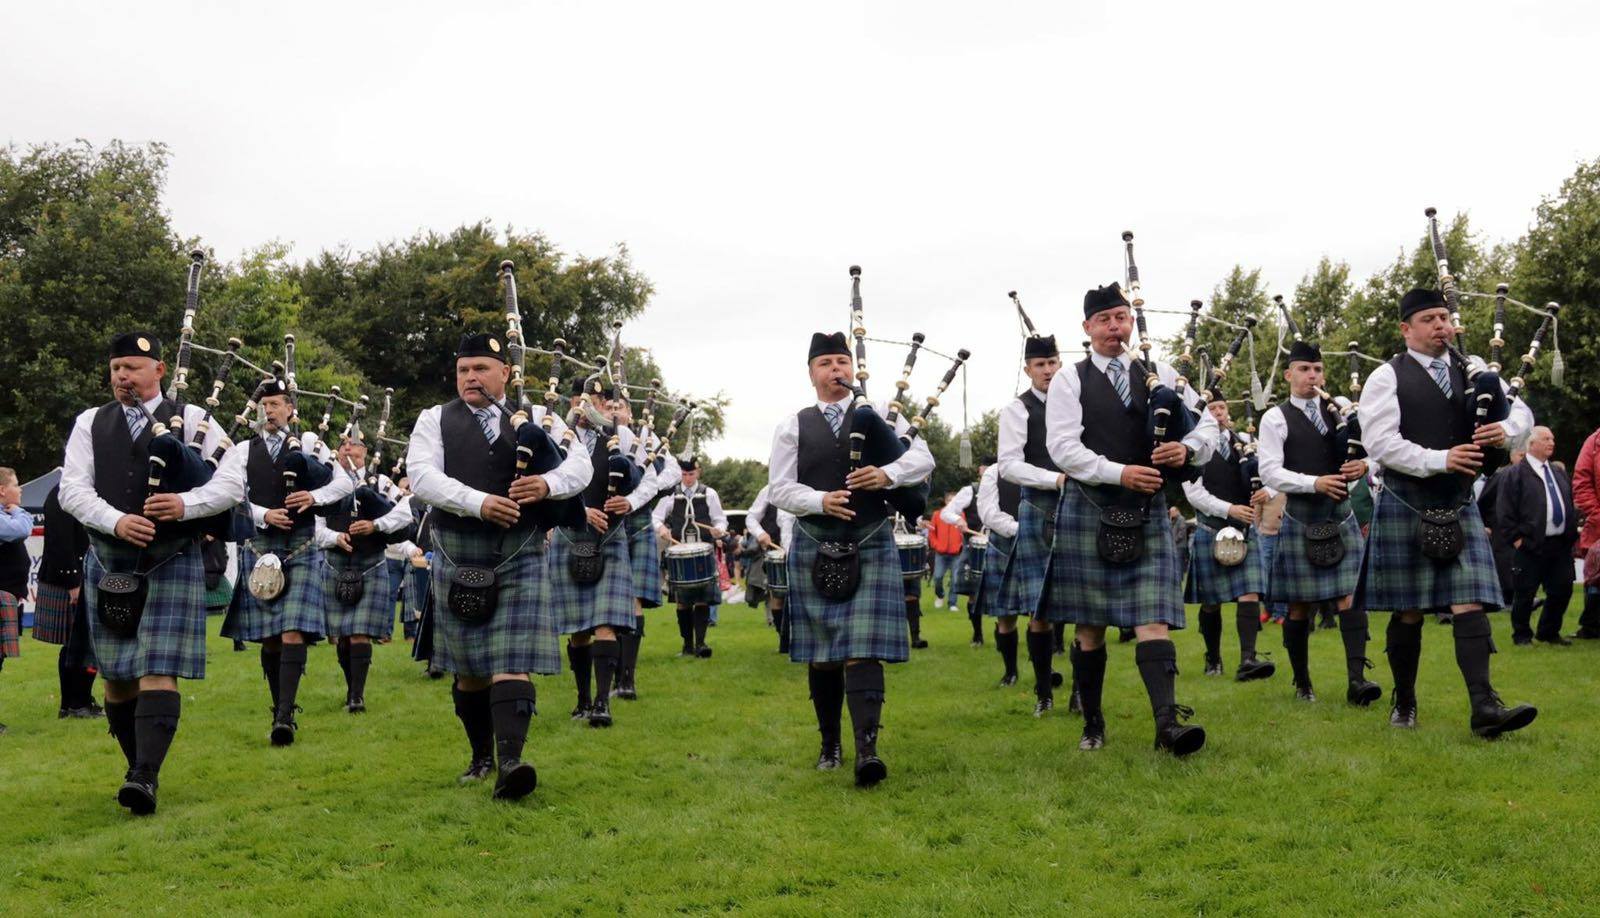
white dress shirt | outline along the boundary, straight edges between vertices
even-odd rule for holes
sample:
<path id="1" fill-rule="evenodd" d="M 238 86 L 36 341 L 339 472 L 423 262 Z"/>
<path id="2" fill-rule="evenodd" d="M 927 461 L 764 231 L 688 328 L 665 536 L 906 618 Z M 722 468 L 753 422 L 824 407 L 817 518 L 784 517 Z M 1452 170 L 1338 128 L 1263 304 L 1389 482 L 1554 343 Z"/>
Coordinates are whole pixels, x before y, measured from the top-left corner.
<path id="1" fill-rule="evenodd" d="M 780 508 L 801 517 L 822 515 L 824 492 L 799 483 L 797 479 L 799 438 L 798 413 L 785 418 L 776 428 L 769 458 L 769 499 Z M 923 438 L 917 437 L 899 460 L 879 468 L 889 478 L 889 487 L 896 488 L 917 485 L 924 481 L 933 470 L 934 460 Z M 903 414 L 897 417 L 894 427 L 897 435 L 902 435 L 911 427 Z M 872 402 L 871 407 L 883 417 L 887 418 L 887 402 Z M 849 396 L 837 403 L 846 411 L 849 407 Z M 820 401 L 814 403 L 819 410 L 824 410 L 829 403 Z"/>
<path id="2" fill-rule="evenodd" d="M 999 473 L 1005 479 L 1021 486 L 1044 490 L 1057 490 L 1061 473 L 1026 463 L 1024 454 L 1028 433 L 1028 413 L 1021 397 L 1010 401 L 1001 411 L 999 417 L 997 462 Z M 1034 396 L 1048 406 L 1048 393 L 1030 387 Z"/>
<path id="3" fill-rule="evenodd" d="M 447 476 L 444 471 L 444 455 L 440 424 L 442 406 L 432 406 L 420 414 L 410 437 L 406 460 L 414 495 L 431 507 L 463 517 L 481 519 L 481 507 L 488 494 Z M 592 458 L 581 449 L 570 449 L 560 465 L 542 476 L 549 488 L 549 499 L 565 499 L 581 493 L 591 480 L 593 472 Z M 559 442 L 568 428 L 560 417 L 555 416 L 550 434 Z M 532 406 L 529 423 L 541 423 L 547 409 L 542 406 Z M 490 405 L 492 422 L 499 425 L 499 408 Z M 502 429 L 501 436 L 511 435 Z"/>
<path id="4" fill-rule="evenodd" d="M 687 500 L 692 501 L 695 496 L 704 493 L 709 520 L 696 520 L 697 523 L 703 523 L 724 531 L 728 529 L 728 519 L 721 505 L 719 496 L 715 489 L 697 481 L 693 487 L 686 489 L 679 485 L 658 504 L 652 514 L 652 523 L 658 530 L 665 526 L 665 521 L 679 493 L 684 494 Z M 709 536 L 703 529 L 700 536 L 703 541 Z"/>
<path id="5" fill-rule="evenodd" d="M 1227 520 L 1233 504 L 1212 494 L 1205 488 L 1203 476 L 1192 481 L 1182 483 L 1184 493 L 1191 506 L 1200 512 Z M 1236 453 L 1229 461 L 1238 461 L 1237 451 L 1247 440 L 1245 434 L 1239 434 L 1239 442 L 1230 442 L 1230 449 Z M 1218 444 L 1223 435 L 1219 425 Z"/>
<path id="6" fill-rule="evenodd" d="M 1093 452 L 1082 443 L 1083 423 L 1078 370 L 1075 364 L 1064 367 L 1053 377 L 1046 406 L 1047 447 L 1053 460 L 1070 478 L 1084 483 L 1120 485 L 1125 465 Z M 1202 410 L 1196 426 L 1181 442 L 1193 450 L 1192 464 L 1202 465 L 1210 459 L 1215 447 L 1217 423 L 1210 413 Z M 1133 372 L 1127 354 L 1112 358 L 1091 351 L 1090 359 L 1094 368 L 1103 373 L 1112 360 L 1118 360 L 1129 374 Z M 1158 378 L 1169 387 L 1175 386 L 1177 374 L 1169 365 L 1158 361 L 1156 367 Z M 1184 403 L 1202 409 L 1200 397 L 1193 388 L 1185 388 Z"/>
<path id="7" fill-rule="evenodd" d="M 986 468 L 981 478 L 978 493 L 978 512 L 981 522 L 991 531 L 1002 536 L 1015 538 L 1018 530 L 1017 520 L 1001 508 L 999 500 L 999 464 Z"/>
<path id="8" fill-rule="evenodd" d="M 1546 462 L 1529 455 L 1525 455 L 1523 460 L 1539 481 L 1539 488 L 1544 498 L 1545 512 L 1545 536 L 1554 536 L 1562 534 L 1572 522 L 1570 519 L 1564 520 L 1565 525 L 1557 526 L 1554 521 L 1555 509 L 1550 487 L 1546 484 L 1545 477 Z M 1561 512 L 1566 513 L 1566 508 L 1563 502 Z M 1551 469 L 1552 477 L 1555 478 L 1555 471 Z M 1556 484 L 1559 488 L 1559 478 Z"/>
<path id="9" fill-rule="evenodd" d="M 764 485 L 758 493 L 747 511 L 746 520 L 747 527 L 753 526 L 758 533 L 766 531 L 760 527 L 760 519 L 771 504 L 769 498 L 770 485 Z M 777 522 L 780 532 L 776 545 L 787 546 L 790 541 L 790 536 L 795 519 L 794 515 L 782 509 L 777 509 Z"/>
<path id="10" fill-rule="evenodd" d="M 960 527 L 964 525 L 965 510 L 972 504 L 974 497 L 972 485 L 964 485 L 940 511 L 939 516 L 944 523 L 954 526 Z"/>
<path id="11" fill-rule="evenodd" d="M 236 504 L 248 499 L 247 466 L 251 440 L 245 440 L 234 445 L 226 452 L 208 487 L 216 485 L 227 489 Z M 325 506 L 337 502 L 354 491 L 355 483 L 349 474 L 336 469 L 329 483 L 310 492 L 314 505 Z M 270 509 L 251 502 L 250 511 L 253 524 L 258 529 L 268 528 L 264 517 Z M 312 449 L 302 437 L 301 442 L 302 452 L 315 461 Z M 259 435 L 264 438 L 272 435 L 264 432 Z"/>
<path id="12" fill-rule="evenodd" d="M 66 445 L 58 498 L 63 509 L 89 528 L 113 536 L 116 525 L 124 514 L 99 496 L 94 487 L 95 464 L 92 437 L 92 425 L 95 414 L 100 410 L 100 406 L 80 412 L 75 420 Z M 184 520 L 208 517 L 231 507 L 238 501 L 226 487 L 215 483 L 215 476 L 211 482 L 183 494 Z M 184 404 L 185 433 L 195 430 L 206 410 L 196 404 Z M 208 457 L 222 438 L 221 424 L 212 424 L 202 443 L 201 454 Z M 145 409 L 153 415 L 162 401 L 159 395 L 144 402 Z"/>
<path id="13" fill-rule="evenodd" d="M 1283 412 L 1291 410 L 1304 414 L 1307 404 L 1316 404 L 1315 397 L 1308 399 L 1290 395 L 1286 402 L 1281 402 L 1263 415 L 1259 429 L 1258 458 L 1261 477 L 1264 484 L 1275 492 L 1306 494 L 1316 493 L 1316 476 L 1289 470 L 1283 464 L 1285 443 L 1288 431 L 1287 420 Z M 1365 426 L 1365 404 L 1361 410 L 1363 424 L 1363 443 L 1369 439 Z M 1333 423 L 1325 412 L 1322 419 L 1332 427 Z"/>
<path id="14" fill-rule="evenodd" d="M 1388 363 L 1383 363 L 1370 374 L 1362 391 L 1359 410 L 1363 442 L 1370 460 L 1385 467 L 1416 477 L 1426 477 L 1445 473 L 1449 450 L 1430 450 L 1400 436 L 1400 409 L 1395 371 Z M 1531 410 L 1522 399 L 1511 403 L 1509 417 L 1501 423 L 1508 440 L 1515 440 L 1533 427 L 1534 419 Z M 1410 349 L 1406 352 L 1427 372 L 1434 358 Z M 1502 390 L 1508 390 L 1507 384 L 1502 380 Z M 1448 355 L 1439 359 L 1450 361 Z"/>

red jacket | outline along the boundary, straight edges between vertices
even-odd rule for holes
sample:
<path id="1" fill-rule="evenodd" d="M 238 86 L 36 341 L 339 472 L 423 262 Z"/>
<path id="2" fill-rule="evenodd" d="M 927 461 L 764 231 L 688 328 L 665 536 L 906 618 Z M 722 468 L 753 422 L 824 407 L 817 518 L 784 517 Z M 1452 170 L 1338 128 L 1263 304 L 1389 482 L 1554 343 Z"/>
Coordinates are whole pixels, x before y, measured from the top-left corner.
<path id="1" fill-rule="evenodd" d="M 1578 513 L 1586 519 L 1586 525 L 1582 528 L 1575 551 L 1576 557 L 1583 557 L 1591 546 L 1600 541 L 1600 429 L 1586 439 L 1577 458 L 1572 476 L 1573 497 Z"/>
<path id="2" fill-rule="evenodd" d="M 942 520 L 935 509 L 928 519 L 931 524 L 929 528 L 928 539 L 930 547 L 936 553 L 946 555 L 953 555 L 958 554 L 962 551 L 963 537 L 959 528 Z"/>

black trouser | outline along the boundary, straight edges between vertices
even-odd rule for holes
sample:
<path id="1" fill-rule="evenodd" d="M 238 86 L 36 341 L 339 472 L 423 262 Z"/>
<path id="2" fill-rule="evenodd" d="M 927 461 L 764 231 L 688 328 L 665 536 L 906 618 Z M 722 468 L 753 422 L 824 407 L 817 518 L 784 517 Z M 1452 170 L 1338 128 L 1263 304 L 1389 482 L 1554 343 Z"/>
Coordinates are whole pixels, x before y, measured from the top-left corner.
<path id="1" fill-rule="evenodd" d="M 1534 637 L 1547 640 L 1559 637 L 1563 619 L 1572 593 L 1574 572 L 1567 540 L 1547 540 L 1537 549 L 1520 548 L 1516 550 L 1514 565 L 1515 597 L 1512 608 L 1513 639 L 1518 640 Z M 1530 630 L 1531 610 L 1540 587 L 1545 591 L 1545 601 L 1536 632 Z"/>
<path id="2" fill-rule="evenodd" d="M 1491 547 L 1495 564 L 1497 577 L 1504 597 L 1503 602 L 1509 606 L 1514 600 L 1515 592 L 1514 561 L 1517 551 L 1513 545 L 1498 538 L 1491 537 Z"/>

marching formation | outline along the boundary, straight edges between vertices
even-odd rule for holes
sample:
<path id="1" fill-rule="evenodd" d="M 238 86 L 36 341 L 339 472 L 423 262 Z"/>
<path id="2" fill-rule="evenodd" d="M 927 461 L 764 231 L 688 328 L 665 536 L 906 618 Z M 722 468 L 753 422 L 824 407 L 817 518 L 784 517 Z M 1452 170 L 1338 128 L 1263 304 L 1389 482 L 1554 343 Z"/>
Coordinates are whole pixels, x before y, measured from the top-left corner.
<path id="1" fill-rule="evenodd" d="M 1441 288 L 1412 290 L 1396 305 L 1397 354 L 1384 362 L 1349 349 L 1351 398 L 1329 396 L 1324 353 L 1278 301 L 1292 341 L 1277 351 L 1287 394 L 1274 405 L 1224 392 L 1230 368 L 1256 329 L 1190 306 L 1184 351 L 1172 362 L 1153 357 L 1132 233 L 1124 233 L 1124 277 L 1083 295 L 1083 359 L 1064 364 L 1055 336 L 1038 332 L 1014 291 L 1027 388 L 1000 410 L 998 450 L 948 505 L 929 505 L 934 459 L 922 435 L 941 396 L 967 365 L 961 350 L 920 411 L 908 397 L 919 350 L 934 353 L 916 333 L 891 399 L 869 398 L 860 268 L 851 267 L 851 331 L 817 331 L 804 357 L 813 399 L 776 423 L 765 486 L 746 516 L 763 558 L 752 578 L 766 594 L 780 652 L 804 667 L 820 740 L 817 769 L 843 768 L 848 708 L 854 783 L 872 787 L 890 775 L 881 735 L 889 663 L 905 662 L 922 642 L 918 596 L 929 545 L 920 528 L 944 524 L 965 535 L 960 565 L 977 643 L 989 617 L 1005 686 L 1019 681 L 1019 643 L 1030 659 L 1035 716 L 1049 716 L 1067 682 L 1086 754 L 1123 739 L 1108 732 L 1106 685 L 1108 629 L 1127 639 L 1151 709 L 1153 748 L 1176 757 L 1200 752 L 1208 737 L 1178 693 L 1179 657 L 1171 636 L 1197 603 L 1206 675 L 1223 675 L 1223 605 L 1236 605 L 1237 682 L 1270 684 L 1277 668 L 1256 648 L 1265 606 L 1286 605 L 1283 635 L 1296 699 L 1316 701 L 1306 641 L 1318 615 L 1336 617 L 1346 652 L 1346 701 L 1368 709 L 1385 691 L 1371 679 L 1369 609 L 1392 612 L 1383 646 L 1392 676 L 1390 725 L 1415 727 L 1423 613 L 1449 612 L 1474 734 L 1492 738 L 1530 725 L 1537 709 L 1503 702 L 1490 679 L 1490 612 L 1505 601 L 1473 488 L 1535 424 L 1522 392 L 1558 306 L 1551 304 L 1515 379 L 1500 379 L 1501 317 L 1489 362 L 1464 352 L 1457 291 L 1430 210 Z M 334 645 L 351 715 L 367 712 L 373 647 L 390 638 L 397 594 L 419 612 L 413 655 L 446 674 L 467 748 L 461 783 L 486 782 L 496 799 L 525 798 L 539 782 L 526 742 L 536 701 L 531 675 L 561 673 L 563 653 L 575 684 L 573 719 L 601 728 L 618 722 L 612 699 L 634 700 L 647 610 L 674 604 L 684 658 L 711 658 L 706 631 L 722 598 L 713 546 L 731 527 L 717 491 L 700 480 L 693 449 L 674 456 L 671 441 L 695 411 L 691 401 L 627 382 L 619 322 L 609 356 L 585 363 L 558 338 L 547 351 L 525 343 L 512 263 L 501 264 L 507 328 L 464 333 L 454 353 L 454 398 L 420 412 L 406 438 L 392 436 L 388 390 L 373 434 L 363 430 L 370 398 L 300 390 L 292 334 L 272 368 L 250 365 L 237 338 L 214 350 L 192 340 L 203 256 L 196 252 L 170 380 L 163 341 L 147 330 L 116 334 L 107 355 L 112 400 L 77 416 L 65 449 L 52 567 L 70 580 L 81 557 L 81 602 L 61 614 L 62 672 L 75 710 L 94 708 L 77 670 L 92 661 L 105 681 L 105 718 L 127 761 L 117 800 L 134 814 L 155 812 L 160 774 L 181 720 L 179 680 L 205 677 L 205 546 L 236 541 L 241 565 L 222 634 L 257 645 L 271 706 L 266 743 L 289 747 L 303 728 L 296 696 L 317 642 Z M 215 413 L 238 366 L 259 374 L 243 408 L 227 422 Z M 1185 566 L 1169 531 L 1169 509 L 1184 502 L 1198 517 Z M 1233 328 L 1232 343 L 1216 362 L 1195 342 L 1201 320 Z M 208 397 L 188 401 L 189 375 L 198 354 L 217 355 Z M 1371 526 L 1364 532 L 1350 500 L 1358 487 L 1376 494 Z M 529 354 L 550 358 L 542 400 L 526 380 Z M 326 404 L 316 431 L 303 428 L 305 398 Z M 1055 672 L 1053 656 L 1070 640 L 1070 673 Z M 342 431 L 330 426 L 337 407 L 350 411 Z M 81 523 L 87 541 L 71 546 L 71 523 Z"/>

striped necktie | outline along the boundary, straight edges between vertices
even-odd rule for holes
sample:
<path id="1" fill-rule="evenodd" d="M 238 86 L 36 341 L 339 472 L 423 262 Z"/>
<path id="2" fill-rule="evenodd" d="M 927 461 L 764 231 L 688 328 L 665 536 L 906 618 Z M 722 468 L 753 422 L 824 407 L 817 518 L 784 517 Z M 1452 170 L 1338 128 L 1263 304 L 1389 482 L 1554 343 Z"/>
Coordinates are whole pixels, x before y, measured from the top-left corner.
<path id="1" fill-rule="evenodd" d="M 842 427 L 842 410 L 838 404 L 828 404 L 824 409 L 825 416 L 835 436 L 838 436 Z"/>
<path id="2" fill-rule="evenodd" d="M 282 434 L 274 433 L 269 435 L 266 440 L 266 447 L 272 460 L 276 462 L 280 454 L 283 442 Z"/>
<path id="3" fill-rule="evenodd" d="M 131 439 L 137 440 L 146 426 L 147 420 L 143 411 L 138 408 L 125 407 L 124 411 Z"/>
<path id="4" fill-rule="evenodd" d="M 1326 423 L 1323 419 L 1317 403 L 1314 399 L 1306 402 L 1304 407 L 1305 413 L 1308 419 L 1316 428 L 1320 434 L 1326 435 L 1329 429 Z"/>
<path id="5" fill-rule="evenodd" d="M 496 442 L 499 432 L 495 423 L 492 412 L 489 408 L 481 408 L 474 411 L 487 442 L 492 445 Z"/>
<path id="6" fill-rule="evenodd" d="M 1231 457 L 1230 438 L 1226 430 L 1219 432 L 1218 451 L 1223 459 L 1227 459 Z"/>
<path id="7" fill-rule="evenodd" d="M 1131 407 L 1131 394 L 1125 368 L 1119 360 L 1113 359 L 1107 364 L 1106 373 L 1125 407 Z"/>
<path id="8" fill-rule="evenodd" d="M 1447 399 L 1453 397 L 1453 391 L 1447 366 L 1442 360 L 1434 359 L 1430 365 L 1430 370 L 1435 380 Z"/>

